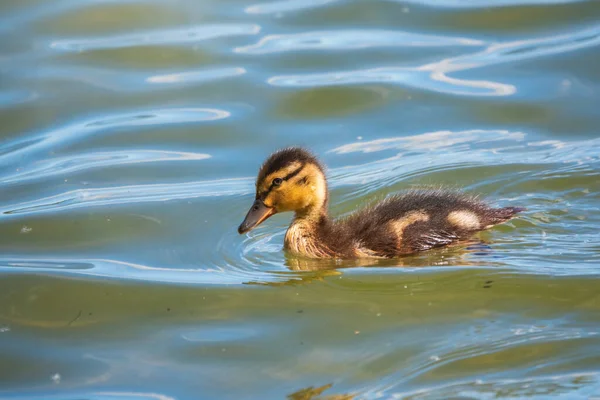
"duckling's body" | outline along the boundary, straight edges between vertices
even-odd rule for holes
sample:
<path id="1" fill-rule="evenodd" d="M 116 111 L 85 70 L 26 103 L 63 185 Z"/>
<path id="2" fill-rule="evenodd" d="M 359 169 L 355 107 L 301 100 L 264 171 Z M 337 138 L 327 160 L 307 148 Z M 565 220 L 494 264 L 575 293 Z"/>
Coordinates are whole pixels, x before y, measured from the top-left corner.
<path id="1" fill-rule="evenodd" d="M 399 195 L 390 196 L 381 202 L 372 204 L 345 217 L 333 220 L 329 217 L 327 184 L 322 166 L 317 159 L 305 150 L 298 148 L 287 148 L 272 154 L 260 169 L 256 184 L 256 201 L 238 230 L 241 234 L 247 232 L 277 212 L 294 211 L 295 216 L 285 235 L 284 248 L 293 253 L 313 258 L 389 258 L 447 245 L 468 238 L 474 233 L 511 219 L 522 209 L 514 207 L 494 208 L 472 197 L 456 192 L 444 190 L 415 190 Z"/>

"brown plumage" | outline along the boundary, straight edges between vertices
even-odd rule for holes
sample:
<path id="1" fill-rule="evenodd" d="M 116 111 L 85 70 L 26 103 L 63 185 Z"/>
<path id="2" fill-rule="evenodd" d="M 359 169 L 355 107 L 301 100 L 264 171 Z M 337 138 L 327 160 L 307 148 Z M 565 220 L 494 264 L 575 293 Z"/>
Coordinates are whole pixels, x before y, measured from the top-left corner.
<path id="1" fill-rule="evenodd" d="M 447 245 L 466 239 L 475 233 L 511 219 L 524 208 L 517 207 L 493 208 L 476 198 L 458 192 L 440 189 L 411 190 L 405 193 L 391 196 L 380 202 L 372 204 L 345 217 L 333 220 L 328 215 L 328 192 L 324 169 L 316 157 L 306 150 L 299 148 L 286 148 L 273 153 L 260 168 L 256 183 L 256 197 L 253 205 L 237 231 L 241 234 L 252 229 L 277 212 L 294 211 L 295 216 L 285 235 L 284 247 L 293 253 L 314 258 L 389 258 Z"/>

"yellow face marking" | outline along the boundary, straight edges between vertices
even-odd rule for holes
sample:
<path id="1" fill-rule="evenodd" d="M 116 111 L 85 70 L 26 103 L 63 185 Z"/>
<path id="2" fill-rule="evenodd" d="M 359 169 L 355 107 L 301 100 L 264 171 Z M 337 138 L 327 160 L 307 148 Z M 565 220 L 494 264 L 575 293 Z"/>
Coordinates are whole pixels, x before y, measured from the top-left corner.
<path id="1" fill-rule="evenodd" d="M 260 184 L 259 193 L 269 191 L 263 203 L 268 207 L 275 207 L 278 212 L 307 210 L 312 209 L 319 209 L 325 201 L 327 194 L 327 190 L 324 176 L 316 166 L 310 163 L 305 165 L 298 174 L 294 176 L 287 181 L 283 181 L 281 185 L 270 190 L 273 178 L 282 178 L 295 171 L 303 165 L 299 162 L 295 162 L 286 167 L 268 175 Z"/>
<path id="2" fill-rule="evenodd" d="M 282 184 L 282 187 L 276 190 L 272 190 L 263 202 L 269 207 L 276 207 L 278 212 L 293 211 L 304 209 L 310 204 L 312 197 L 312 192 L 306 187 L 297 186 L 290 182 Z"/>
<path id="3" fill-rule="evenodd" d="M 278 170 L 268 175 L 259 183 L 259 187 L 256 188 L 260 192 L 266 191 L 270 188 L 272 183 L 275 178 L 283 178 L 293 171 L 300 167 L 301 163 L 296 161 L 290 164 L 284 168 Z"/>
<path id="4" fill-rule="evenodd" d="M 454 211 L 449 213 L 447 219 L 449 223 L 459 228 L 466 230 L 476 230 L 481 228 L 481 224 L 479 218 L 474 212 L 466 210 L 460 210 L 458 211 Z"/>
<path id="5" fill-rule="evenodd" d="M 311 203 L 312 203 L 314 207 L 319 208 L 323 205 L 326 199 L 327 195 L 327 187 L 325 178 L 323 174 L 319 168 L 312 164 L 307 164 L 304 171 L 301 175 L 307 177 L 307 184 L 304 186 L 310 189 L 312 199 Z"/>
<path id="6" fill-rule="evenodd" d="M 408 213 L 400 219 L 391 221 L 390 225 L 397 237 L 398 243 L 400 245 L 403 239 L 404 232 L 407 227 L 412 224 L 418 222 L 422 221 L 424 222 L 429 220 L 429 216 L 423 209 L 418 211 L 413 211 Z"/>

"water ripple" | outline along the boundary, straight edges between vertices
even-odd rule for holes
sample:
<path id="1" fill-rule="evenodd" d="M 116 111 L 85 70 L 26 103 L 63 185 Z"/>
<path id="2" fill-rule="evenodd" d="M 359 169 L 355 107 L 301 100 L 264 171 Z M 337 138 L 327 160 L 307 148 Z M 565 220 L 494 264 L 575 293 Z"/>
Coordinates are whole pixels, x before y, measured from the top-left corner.
<path id="1" fill-rule="evenodd" d="M 494 8 L 510 6 L 539 5 L 544 5 L 578 3 L 583 3 L 590 0 L 494 0 L 483 3 L 476 0 L 386 0 L 389 1 L 403 3 L 411 3 L 429 6 L 432 7 L 443 7 L 464 9 L 469 8 Z"/>
<path id="2" fill-rule="evenodd" d="M 64 51 L 72 51 L 79 52 L 98 49 L 106 49 L 153 45 L 176 45 L 194 43 L 201 41 L 233 36 L 237 36 L 254 35 L 260 33 L 260 26 L 253 24 L 209 24 L 200 26 L 184 27 L 173 29 L 166 29 L 158 31 L 142 32 L 138 32 L 131 34 L 72 39 L 57 39 L 50 42 L 49 47 L 53 49 Z"/>
<path id="3" fill-rule="evenodd" d="M 58 394 L 47 393 L 41 396 L 36 394 L 27 395 L 21 393 L 14 399 L 22 399 L 26 397 L 27 400 L 79 400 L 83 399 L 90 400 L 167 400 L 176 400 L 178 398 L 159 393 L 128 391 L 105 391 L 79 392 L 75 391 L 74 393 L 67 393 L 63 392 Z M 7 399 L 11 399 L 10 395 Z"/>
<path id="4" fill-rule="evenodd" d="M 366 83 L 396 83 L 437 92 L 468 96 L 507 96 L 515 94 L 518 90 L 515 85 L 485 80 L 463 79 L 449 76 L 449 74 L 507 62 L 512 62 L 559 53 L 563 53 L 600 45 L 600 27 L 591 28 L 568 34 L 537 38 L 523 39 L 502 43 L 493 43 L 480 52 L 444 59 L 437 62 L 411 67 L 380 67 L 368 69 L 296 75 L 276 76 L 268 79 L 268 83 L 275 86 L 296 87 L 312 87 Z"/>
<path id="5" fill-rule="evenodd" d="M 0 206 L 0 213 L 7 216 L 21 214 L 47 212 L 84 207 L 101 206 L 115 204 L 122 204 L 142 202 L 161 202 L 179 199 L 188 199 L 201 197 L 228 196 L 249 193 L 252 189 L 252 180 L 248 178 L 235 178 L 210 181 L 202 181 L 172 184 L 133 185 L 127 186 L 90 189 L 79 189 L 44 198 L 9 206 Z"/>
<path id="6" fill-rule="evenodd" d="M 142 71 L 128 72 L 118 69 L 98 68 L 81 66 L 57 67 L 50 66 L 37 70 L 35 73 L 31 71 L 15 71 L 17 75 L 22 74 L 26 77 L 37 80 L 63 80 L 69 82 L 78 82 L 102 89 L 118 92 L 132 93 L 144 91 L 152 91 L 158 89 L 159 84 L 164 89 L 171 89 L 184 86 L 188 86 L 192 83 L 199 84 L 225 78 L 235 77 L 245 74 L 246 70 L 241 67 L 220 67 L 178 71 L 170 69 L 159 74 L 152 74 Z"/>
<path id="7" fill-rule="evenodd" d="M 387 30 L 364 30 L 316 31 L 282 35 L 269 35 L 264 37 L 256 44 L 244 47 L 238 47 L 234 51 L 238 53 L 259 54 L 307 50 L 345 50 L 378 47 L 433 47 L 456 46 L 480 46 L 485 43 L 481 40 L 457 37 L 428 35 L 415 33 Z"/>
<path id="8" fill-rule="evenodd" d="M 472 144 L 476 136 L 478 145 L 483 143 L 496 142 L 503 140 L 511 142 L 523 141 L 526 135 L 522 132 L 513 132 L 505 130 L 468 130 L 466 131 L 443 131 L 431 132 L 418 135 L 399 137 L 378 139 L 369 141 L 360 141 L 340 146 L 328 151 L 333 153 L 342 154 L 357 152 L 361 152 L 368 153 L 391 149 L 400 150 L 425 150 L 430 151 L 465 144 Z"/>
<path id="9" fill-rule="evenodd" d="M 31 92 L 23 90 L 13 90 L 11 91 L 0 91 L 0 109 L 13 107 L 16 105 L 33 102 L 39 98 L 39 94 L 35 92 Z"/>
<path id="10" fill-rule="evenodd" d="M 41 151 L 67 143 L 71 143 L 75 140 L 84 140 L 89 136 L 104 130 L 118 128 L 190 123 L 219 120 L 230 116 L 230 112 L 218 109 L 202 108 L 168 108 L 166 109 L 150 109 L 142 111 L 115 113 L 96 118 L 81 121 L 69 124 L 47 132 L 26 135 L 26 139 L 21 139 L 11 142 L 0 144 L 0 160 L 6 161 L 13 160 L 36 151 Z M 2 155 L 6 148 L 12 150 Z"/>
<path id="11" fill-rule="evenodd" d="M 2 184 L 6 184 L 16 182 L 22 182 L 80 171 L 95 168 L 112 167 L 131 164 L 152 163 L 170 161 L 195 161 L 207 159 L 211 157 L 209 154 L 160 150 L 124 150 L 120 151 L 79 153 L 78 155 L 59 157 L 49 160 L 43 160 L 32 164 L 19 170 L 19 171 L 2 177 Z"/>
<path id="12" fill-rule="evenodd" d="M 3 256 L 0 260 L 0 271 L 7 273 L 21 273 L 27 271 L 39 273 L 45 272 L 55 274 L 74 274 L 83 276 L 156 282 L 181 283 L 192 284 L 196 283 L 209 284 L 240 284 L 247 278 L 246 273 L 233 270 L 225 270 L 219 267 L 189 268 L 163 267 L 156 265 L 152 266 L 124 261 L 105 259 L 54 258 L 50 256 L 38 259 L 34 258 L 14 258 Z"/>
<path id="13" fill-rule="evenodd" d="M 279 1 L 276 1 L 261 3 L 249 6 L 245 10 L 246 13 L 251 14 L 277 14 L 286 12 L 290 12 L 319 7 L 324 6 L 338 1 L 340 0 L 283 0 Z"/>
<path id="14" fill-rule="evenodd" d="M 437 399 L 450 397 L 455 398 L 465 398 L 496 399 L 501 392 L 504 398 L 540 400 L 544 400 L 554 397 L 568 396 L 569 399 L 578 400 L 589 400 L 594 393 L 600 390 L 600 374 L 596 372 L 579 372 L 563 374 L 507 379 L 498 378 L 470 379 L 455 381 L 435 386 L 430 386 L 410 391 L 391 391 L 387 393 L 391 399 L 421 400 L 430 399 Z"/>
<path id="15" fill-rule="evenodd" d="M 242 75 L 247 72 L 244 68 L 235 67 L 231 68 L 222 68 L 210 70 L 194 71 L 157 75 L 146 78 L 146 82 L 154 84 L 161 84 L 184 83 L 208 81 Z"/>

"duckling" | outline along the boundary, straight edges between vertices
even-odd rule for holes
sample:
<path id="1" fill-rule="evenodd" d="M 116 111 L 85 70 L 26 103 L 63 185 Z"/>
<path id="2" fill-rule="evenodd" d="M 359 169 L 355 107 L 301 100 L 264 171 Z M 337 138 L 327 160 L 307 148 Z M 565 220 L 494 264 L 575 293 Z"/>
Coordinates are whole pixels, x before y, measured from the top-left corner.
<path id="1" fill-rule="evenodd" d="M 313 154 L 302 148 L 292 147 L 276 151 L 262 165 L 257 176 L 255 201 L 238 229 L 239 235 L 248 232 L 276 213 L 292 211 L 295 215 L 285 235 L 284 248 L 291 253 L 311 258 L 337 258 L 341 259 L 370 258 L 392 258 L 448 245 L 466 239 L 474 233 L 507 221 L 525 209 L 517 207 L 493 208 L 474 197 L 458 192 L 440 189 L 422 189 L 389 196 L 381 202 L 373 203 L 347 216 L 334 220 L 330 218 L 328 210 L 329 193 L 323 166 Z"/>

